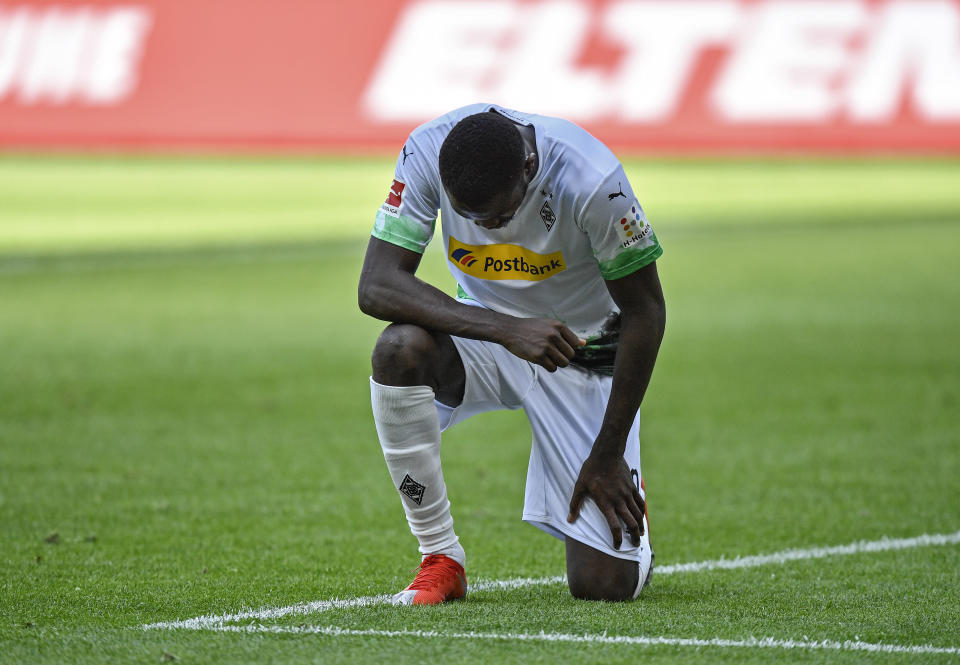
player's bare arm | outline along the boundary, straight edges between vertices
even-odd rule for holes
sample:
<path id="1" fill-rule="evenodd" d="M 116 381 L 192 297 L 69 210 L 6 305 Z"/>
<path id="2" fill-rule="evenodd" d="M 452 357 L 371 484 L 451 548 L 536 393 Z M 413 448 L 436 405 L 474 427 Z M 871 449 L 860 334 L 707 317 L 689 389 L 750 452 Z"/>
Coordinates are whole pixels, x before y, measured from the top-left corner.
<path id="1" fill-rule="evenodd" d="M 621 519 L 636 546 L 643 532 L 644 503 L 623 457 L 627 437 L 650 380 L 665 327 L 665 305 L 655 263 L 651 264 L 623 278 L 606 282 L 611 295 L 621 311 L 621 334 L 614 366 L 613 383 L 602 426 L 589 455 L 582 467 L 571 498 L 569 521 L 575 521 L 586 496 L 592 497 L 609 524 L 614 546 L 618 550 L 622 543 Z"/>
<path id="2" fill-rule="evenodd" d="M 537 364 L 552 372 L 559 367 L 566 367 L 574 355 L 574 348 L 585 343 L 564 324 L 556 320 L 539 318 L 520 318 L 460 303 L 438 289 L 415 276 L 422 256 L 418 253 L 376 238 L 370 238 L 359 283 L 359 306 L 364 313 L 384 321 L 415 324 L 428 330 L 467 338 L 491 341 L 501 344 L 516 356 Z"/>

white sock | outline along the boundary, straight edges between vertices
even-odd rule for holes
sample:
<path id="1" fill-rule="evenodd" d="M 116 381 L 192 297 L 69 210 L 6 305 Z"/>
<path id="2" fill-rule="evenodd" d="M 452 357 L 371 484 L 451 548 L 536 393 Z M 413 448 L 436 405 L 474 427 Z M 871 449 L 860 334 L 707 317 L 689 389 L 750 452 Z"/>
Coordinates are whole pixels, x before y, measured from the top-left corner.
<path id="1" fill-rule="evenodd" d="M 441 466 L 440 453 L 441 437 L 433 390 L 427 386 L 388 386 L 379 384 L 371 378 L 371 402 L 376 427 L 386 463 L 395 487 L 398 489 L 410 529 L 419 542 L 419 550 L 423 555 L 442 553 L 465 565 L 465 555 L 455 532 Z"/>
<path id="2" fill-rule="evenodd" d="M 458 562 L 460 565 L 465 567 L 465 552 L 462 546 L 458 541 L 453 546 L 447 547 L 437 551 L 431 552 L 431 554 L 442 554 L 451 558 Z M 427 554 L 424 554 L 422 558 L 426 558 Z"/>

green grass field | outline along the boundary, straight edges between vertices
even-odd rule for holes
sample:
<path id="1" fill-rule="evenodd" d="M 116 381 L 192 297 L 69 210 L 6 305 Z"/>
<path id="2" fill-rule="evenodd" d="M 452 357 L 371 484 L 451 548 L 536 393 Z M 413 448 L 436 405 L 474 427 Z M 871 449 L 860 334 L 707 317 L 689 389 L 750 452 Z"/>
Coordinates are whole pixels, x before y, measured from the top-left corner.
<path id="1" fill-rule="evenodd" d="M 530 435 L 522 412 L 495 414 L 465 423 L 445 437 L 443 464 L 471 581 L 528 578 L 502 590 L 482 585 L 463 602 L 417 610 L 361 601 L 144 629 L 143 625 L 392 593 L 407 584 L 418 557 L 382 459 L 368 408 L 369 351 L 382 324 L 358 313 L 354 291 L 367 234 L 392 177 L 392 159 L 218 159 L 0 156 L 0 663 L 72 662 L 403 663 L 960 662 L 960 161 L 815 161 L 633 160 L 627 170 L 666 251 L 659 265 L 668 303 L 668 329 L 644 409 L 644 468 L 660 576 L 635 604 L 576 602 L 553 577 L 564 573 L 562 544 L 519 521 Z M 686 572 L 676 564 L 779 552 L 801 549 L 792 561 Z M 919 541 L 815 558 L 811 548 L 923 536 L 947 535 L 939 545 Z M 441 255 L 431 247 L 422 273 L 452 292 Z"/>

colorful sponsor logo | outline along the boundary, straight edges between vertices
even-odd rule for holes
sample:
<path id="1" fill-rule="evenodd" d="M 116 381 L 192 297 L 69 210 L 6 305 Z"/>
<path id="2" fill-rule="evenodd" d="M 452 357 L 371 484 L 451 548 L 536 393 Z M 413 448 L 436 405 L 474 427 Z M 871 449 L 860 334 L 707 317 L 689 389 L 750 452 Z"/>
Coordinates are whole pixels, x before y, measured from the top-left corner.
<path id="1" fill-rule="evenodd" d="M 399 216 L 399 208 L 402 203 L 402 194 L 406 184 L 398 179 L 394 179 L 387 197 L 382 207 L 384 211 L 394 216 Z"/>
<path id="2" fill-rule="evenodd" d="M 451 258 L 459 264 L 469 267 L 475 264 L 477 261 L 476 257 L 467 249 L 460 248 L 451 252 Z"/>
<path id="3" fill-rule="evenodd" d="M 476 278 L 488 280 L 510 280 L 541 281 L 566 270 L 566 265 L 562 252 L 558 251 L 548 254 L 540 254 L 521 246 L 509 244 L 498 244 L 473 246 L 462 243 L 452 236 L 449 240 L 448 257 L 452 264 L 465 274 Z"/>
<path id="4" fill-rule="evenodd" d="M 647 222 L 639 203 L 635 200 L 629 211 L 624 214 L 618 221 L 617 225 L 622 240 L 621 245 L 625 248 L 648 237 L 652 231 L 652 227 Z"/>

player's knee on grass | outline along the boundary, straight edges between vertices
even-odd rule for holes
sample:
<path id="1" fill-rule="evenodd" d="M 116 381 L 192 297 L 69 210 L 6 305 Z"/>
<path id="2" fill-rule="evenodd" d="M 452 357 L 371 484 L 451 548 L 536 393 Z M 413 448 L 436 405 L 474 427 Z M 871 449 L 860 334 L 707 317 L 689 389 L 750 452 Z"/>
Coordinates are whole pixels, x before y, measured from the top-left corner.
<path id="1" fill-rule="evenodd" d="M 632 563 L 633 575 L 606 571 L 580 571 L 571 577 L 568 573 L 568 583 L 571 594 L 576 598 L 586 600 L 619 602 L 633 599 L 637 584 L 639 565 Z"/>
<path id="2" fill-rule="evenodd" d="M 407 324 L 391 324 L 383 332 L 378 339 L 372 355 L 373 379 L 382 385 L 424 385 L 430 362 L 436 357 L 437 346 L 431 333 L 419 326 Z"/>
<path id="3" fill-rule="evenodd" d="M 570 592 L 575 598 L 587 600 L 610 601 L 624 601 L 634 598 L 639 579 L 639 564 L 635 561 L 616 558 L 567 537 L 567 575 Z"/>

